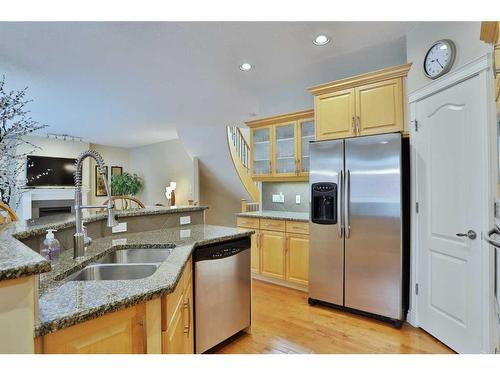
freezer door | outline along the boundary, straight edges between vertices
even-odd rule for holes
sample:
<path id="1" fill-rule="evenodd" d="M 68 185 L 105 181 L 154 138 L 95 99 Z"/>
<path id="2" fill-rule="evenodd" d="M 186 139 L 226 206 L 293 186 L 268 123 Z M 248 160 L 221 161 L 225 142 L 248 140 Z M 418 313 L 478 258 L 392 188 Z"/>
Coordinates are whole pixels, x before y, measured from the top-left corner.
<path id="1" fill-rule="evenodd" d="M 310 241 L 309 282 L 308 289 L 310 298 L 340 305 L 343 305 L 343 287 L 344 241 L 342 233 L 342 223 L 341 216 L 337 215 L 336 224 L 317 224 L 310 221 Z M 312 185 L 319 183 L 333 183 L 337 185 L 336 207 L 341 215 L 340 199 L 342 196 L 341 179 L 344 163 L 344 151 L 343 140 L 316 142 L 310 144 L 310 200 L 312 196 Z"/>
<path id="2" fill-rule="evenodd" d="M 345 262 L 345 306 L 351 308 L 395 319 L 402 319 L 402 222 L 401 199 L 401 134 L 387 134 L 383 135 L 354 138 L 345 140 L 346 196 L 345 214 L 346 219 Z"/>

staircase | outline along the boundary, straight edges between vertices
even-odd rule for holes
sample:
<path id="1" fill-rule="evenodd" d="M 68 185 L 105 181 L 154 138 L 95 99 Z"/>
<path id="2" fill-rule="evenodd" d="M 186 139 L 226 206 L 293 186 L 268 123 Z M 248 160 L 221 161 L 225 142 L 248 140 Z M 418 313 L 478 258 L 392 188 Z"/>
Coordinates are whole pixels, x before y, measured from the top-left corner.
<path id="1" fill-rule="evenodd" d="M 238 127 L 227 126 L 227 131 L 228 145 L 232 161 L 236 171 L 244 187 L 253 201 L 255 203 L 243 203 L 252 207 L 248 210 L 252 210 L 258 204 L 260 197 L 259 191 L 257 183 L 251 178 L 250 167 L 250 148 L 241 131 Z"/>

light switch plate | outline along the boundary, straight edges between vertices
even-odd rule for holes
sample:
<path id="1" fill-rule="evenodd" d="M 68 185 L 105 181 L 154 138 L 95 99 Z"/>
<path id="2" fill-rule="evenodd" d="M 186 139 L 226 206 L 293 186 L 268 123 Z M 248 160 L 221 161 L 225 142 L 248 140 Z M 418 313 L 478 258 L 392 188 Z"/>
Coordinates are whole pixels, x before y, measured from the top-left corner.
<path id="1" fill-rule="evenodd" d="M 301 200 L 301 196 L 300 195 L 296 195 L 295 200 L 296 204 L 300 204 Z"/>
<path id="2" fill-rule="evenodd" d="M 180 225 L 183 225 L 190 224 L 191 220 L 190 216 L 183 216 L 181 217 L 180 218 Z"/>
<path id="3" fill-rule="evenodd" d="M 125 222 L 121 222 L 116 225 L 117 226 L 112 227 L 112 233 L 117 233 L 126 232 L 127 230 L 127 223 Z"/>

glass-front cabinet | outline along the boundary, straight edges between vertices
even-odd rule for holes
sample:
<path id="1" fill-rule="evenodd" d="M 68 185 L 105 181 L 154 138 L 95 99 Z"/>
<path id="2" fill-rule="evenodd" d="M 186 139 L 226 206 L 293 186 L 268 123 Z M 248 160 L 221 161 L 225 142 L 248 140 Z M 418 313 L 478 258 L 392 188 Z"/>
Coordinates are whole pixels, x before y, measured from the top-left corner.
<path id="1" fill-rule="evenodd" d="M 315 137 L 314 119 L 307 119 L 305 120 L 300 120 L 298 123 L 300 137 L 299 146 L 300 154 L 299 175 L 308 175 L 310 170 L 309 147 L 309 142 L 314 141 Z"/>
<path id="2" fill-rule="evenodd" d="M 264 176 L 272 176 L 271 144 L 271 127 L 263 127 L 261 128 L 252 129 L 251 134 L 251 169 L 253 177 Z"/>
<path id="3" fill-rule="evenodd" d="M 290 180 L 297 181 L 307 181 L 309 174 L 309 142 L 315 140 L 314 114 L 313 110 L 304 111 L 257 120 L 250 121 L 246 123 L 251 129 L 251 173 L 254 180 L 269 181 L 275 180 L 280 181 Z"/>
<path id="4" fill-rule="evenodd" d="M 292 123 L 275 125 L 274 128 L 275 133 L 274 140 L 274 164 L 275 166 L 274 175 L 283 177 L 288 176 L 296 176 L 298 169 L 297 159 L 296 126 L 295 122 Z"/>

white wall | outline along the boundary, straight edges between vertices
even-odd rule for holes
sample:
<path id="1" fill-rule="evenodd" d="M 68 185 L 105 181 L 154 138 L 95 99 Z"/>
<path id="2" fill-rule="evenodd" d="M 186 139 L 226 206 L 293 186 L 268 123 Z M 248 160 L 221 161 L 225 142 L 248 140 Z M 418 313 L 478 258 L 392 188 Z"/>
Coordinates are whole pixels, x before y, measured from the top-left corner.
<path id="1" fill-rule="evenodd" d="M 181 205 L 188 204 L 188 200 L 193 198 L 197 191 L 195 173 L 195 165 L 196 161 L 187 153 L 182 143 L 179 139 L 175 139 L 150 145 L 130 149 L 130 170 L 136 173 L 144 179 L 144 189 L 138 197 L 145 205 L 153 205 L 157 203 L 167 204 L 167 200 L 165 196 L 165 188 L 172 181 L 177 182 L 176 195 L 176 204 Z"/>
<path id="2" fill-rule="evenodd" d="M 423 22 L 409 32 L 406 39 L 407 61 L 413 63 L 410 71 L 408 75 L 407 86 L 407 92 L 410 93 L 422 87 L 432 81 L 424 75 L 423 68 L 423 62 L 426 52 L 435 41 L 442 39 L 450 39 L 456 44 L 457 50 L 456 59 L 451 71 L 455 70 L 478 57 L 492 51 L 492 47 L 479 40 L 480 32 L 480 22 Z"/>

